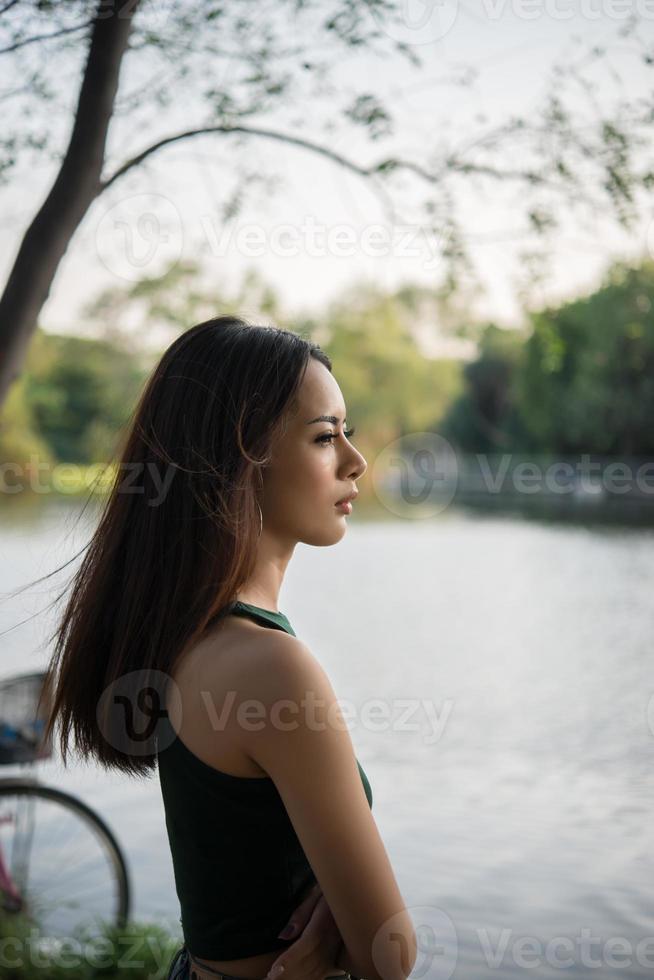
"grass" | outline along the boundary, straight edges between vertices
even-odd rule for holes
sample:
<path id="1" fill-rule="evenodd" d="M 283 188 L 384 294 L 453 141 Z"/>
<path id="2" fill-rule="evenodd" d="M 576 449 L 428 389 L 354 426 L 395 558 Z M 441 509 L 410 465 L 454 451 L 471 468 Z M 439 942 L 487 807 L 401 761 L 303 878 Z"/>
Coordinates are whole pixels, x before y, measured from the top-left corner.
<path id="1" fill-rule="evenodd" d="M 0 976 L 5 980 L 89 980 L 100 977 L 109 980 L 129 977 L 133 980 L 165 980 L 172 958 L 183 942 L 157 923 L 131 921 L 121 929 L 108 926 L 61 940 L 40 936 L 33 923 L 20 915 L 0 916 Z"/>

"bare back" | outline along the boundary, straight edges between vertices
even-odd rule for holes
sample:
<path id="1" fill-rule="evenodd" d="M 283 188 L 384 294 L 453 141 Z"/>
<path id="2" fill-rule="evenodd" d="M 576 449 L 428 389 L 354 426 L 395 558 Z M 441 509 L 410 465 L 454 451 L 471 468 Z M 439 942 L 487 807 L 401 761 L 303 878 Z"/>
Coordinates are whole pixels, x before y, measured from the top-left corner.
<path id="1" fill-rule="evenodd" d="M 246 619 L 229 615 L 181 657 L 172 674 L 182 700 L 181 723 L 178 734 L 188 749 L 206 763 L 230 775 L 245 777 L 266 777 L 266 773 L 245 751 L 236 718 L 236 708 L 240 699 L 247 696 L 247 691 L 243 691 L 243 660 L 248 654 L 248 649 L 265 641 L 266 628 Z M 218 729 L 214 727 L 224 706 L 223 701 L 230 691 L 235 691 L 238 697 L 231 710 L 224 713 L 225 725 Z"/>

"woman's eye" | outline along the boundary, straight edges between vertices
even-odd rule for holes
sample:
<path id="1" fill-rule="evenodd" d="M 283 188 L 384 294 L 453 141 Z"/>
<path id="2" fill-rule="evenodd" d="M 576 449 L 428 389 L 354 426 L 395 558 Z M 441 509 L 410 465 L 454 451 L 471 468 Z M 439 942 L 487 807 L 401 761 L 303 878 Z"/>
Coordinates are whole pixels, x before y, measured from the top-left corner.
<path id="1" fill-rule="evenodd" d="M 331 433 L 329 434 L 325 434 L 319 437 L 316 441 L 325 444 L 330 444 L 334 438 L 338 437 L 338 433 Z M 349 438 L 353 435 L 355 431 L 355 426 L 347 430 L 344 430 L 344 436 Z"/>

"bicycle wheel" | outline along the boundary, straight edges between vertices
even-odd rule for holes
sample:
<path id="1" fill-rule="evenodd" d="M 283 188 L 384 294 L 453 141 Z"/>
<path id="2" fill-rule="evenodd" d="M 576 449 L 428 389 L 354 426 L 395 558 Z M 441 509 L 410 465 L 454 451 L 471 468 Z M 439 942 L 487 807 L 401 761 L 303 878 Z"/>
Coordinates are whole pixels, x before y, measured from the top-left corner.
<path id="1" fill-rule="evenodd" d="M 0 778 L 0 856 L 10 877 L 12 886 L 9 891 L 0 889 L 0 914 L 20 913 L 27 916 L 42 935 L 60 939 L 78 936 L 80 928 L 90 938 L 103 933 L 103 926 L 124 927 L 129 914 L 130 890 L 126 863 L 117 841 L 103 820 L 85 803 L 65 792 L 42 784 L 31 778 Z"/>

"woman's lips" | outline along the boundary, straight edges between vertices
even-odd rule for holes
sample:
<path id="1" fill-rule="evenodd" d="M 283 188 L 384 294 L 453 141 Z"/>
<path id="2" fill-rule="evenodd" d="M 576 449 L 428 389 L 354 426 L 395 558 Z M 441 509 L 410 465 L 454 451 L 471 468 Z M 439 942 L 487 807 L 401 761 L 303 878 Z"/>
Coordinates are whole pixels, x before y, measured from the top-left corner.
<path id="1" fill-rule="evenodd" d="M 352 505 L 351 501 L 347 500 L 335 505 L 337 509 L 346 514 L 350 514 L 352 511 Z"/>

